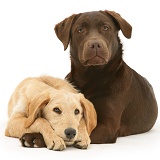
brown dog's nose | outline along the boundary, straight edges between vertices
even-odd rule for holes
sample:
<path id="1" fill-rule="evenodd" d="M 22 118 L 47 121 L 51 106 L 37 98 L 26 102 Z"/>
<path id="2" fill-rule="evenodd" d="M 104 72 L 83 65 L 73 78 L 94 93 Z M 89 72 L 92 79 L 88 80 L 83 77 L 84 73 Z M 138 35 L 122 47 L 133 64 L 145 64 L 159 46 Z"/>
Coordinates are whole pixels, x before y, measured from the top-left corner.
<path id="1" fill-rule="evenodd" d="M 75 137 L 76 133 L 76 130 L 72 128 L 66 128 L 68 129 L 64 129 L 66 130 L 64 131 L 67 138 L 71 139 Z"/>
<path id="2" fill-rule="evenodd" d="M 101 48 L 101 44 L 99 42 L 95 41 L 91 41 L 88 43 L 88 47 L 91 49 L 100 49 Z"/>

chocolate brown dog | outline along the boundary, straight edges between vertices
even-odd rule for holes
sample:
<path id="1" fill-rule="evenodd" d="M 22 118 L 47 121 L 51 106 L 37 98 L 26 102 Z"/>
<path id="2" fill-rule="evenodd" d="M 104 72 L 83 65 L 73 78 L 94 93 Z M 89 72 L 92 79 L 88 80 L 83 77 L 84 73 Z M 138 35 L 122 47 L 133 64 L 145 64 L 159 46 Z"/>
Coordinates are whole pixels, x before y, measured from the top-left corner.
<path id="1" fill-rule="evenodd" d="M 131 33 L 132 29 L 131 25 L 118 14 L 112 11 L 104 11 L 82 13 L 77 15 L 73 15 L 56 25 L 55 30 L 57 36 L 63 44 L 65 50 L 70 42 L 71 67 L 71 71 L 66 78 L 78 88 L 94 105 L 98 115 L 98 124 L 91 134 L 91 139 L 92 143 L 109 143 L 116 142 L 117 136 L 124 136 L 146 132 L 152 128 L 157 118 L 157 105 L 152 88 L 148 81 L 128 66 L 122 59 L 122 45 L 118 36 L 119 29 L 126 38 L 131 38 Z"/>
<path id="2" fill-rule="evenodd" d="M 153 127 L 157 119 L 158 109 L 154 93 L 152 87 L 148 81 L 125 63 L 122 57 L 123 51 L 121 42 L 118 33 L 121 30 L 123 34 L 126 38 L 131 38 L 132 26 L 116 12 L 106 10 L 104 11 L 97 11 L 75 14 L 65 19 L 56 25 L 55 28 L 56 35 L 63 44 L 65 50 L 70 43 L 71 72 L 65 78 L 77 87 L 85 96 L 88 99 L 94 104 L 98 118 L 98 124 L 91 134 L 91 143 L 115 143 L 118 136 L 125 136 L 147 132 Z"/>

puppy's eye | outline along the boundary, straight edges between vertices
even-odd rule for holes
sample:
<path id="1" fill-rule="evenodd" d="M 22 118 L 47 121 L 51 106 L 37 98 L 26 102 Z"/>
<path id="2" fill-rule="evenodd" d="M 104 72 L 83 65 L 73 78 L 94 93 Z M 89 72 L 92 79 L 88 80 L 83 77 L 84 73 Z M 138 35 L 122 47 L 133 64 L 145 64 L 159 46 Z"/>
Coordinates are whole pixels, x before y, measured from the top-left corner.
<path id="1" fill-rule="evenodd" d="M 79 33 L 83 33 L 84 29 L 83 31 L 83 28 L 78 28 L 77 31 Z"/>
<path id="2" fill-rule="evenodd" d="M 105 31 L 106 31 L 110 28 L 106 25 L 105 26 L 104 24 L 102 29 Z"/>
<path id="3" fill-rule="evenodd" d="M 62 112 L 59 108 L 54 108 L 53 111 L 59 114 L 63 113 Z"/>
<path id="4" fill-rule="evenodd" d="M 76 116 L 78 114 L 79 114 L 80 111 L 77 109 L 76 108 L 74 112 Z"/>

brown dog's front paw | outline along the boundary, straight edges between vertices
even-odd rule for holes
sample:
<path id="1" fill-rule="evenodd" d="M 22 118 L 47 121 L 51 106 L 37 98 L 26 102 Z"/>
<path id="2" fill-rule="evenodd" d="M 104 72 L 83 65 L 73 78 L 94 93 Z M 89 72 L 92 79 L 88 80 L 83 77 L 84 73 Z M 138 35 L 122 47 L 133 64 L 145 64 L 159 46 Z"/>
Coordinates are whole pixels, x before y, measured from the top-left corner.
<path id="1" fill-rule="evenodd" d="M 46 147 L 46 145 L 43 138 L 42 134 L 38 133 L 25 133 L 25 135 L 24 133 L 20 139 L 20 141 L 23 147 L 37 148 L 41 148 Z"/>

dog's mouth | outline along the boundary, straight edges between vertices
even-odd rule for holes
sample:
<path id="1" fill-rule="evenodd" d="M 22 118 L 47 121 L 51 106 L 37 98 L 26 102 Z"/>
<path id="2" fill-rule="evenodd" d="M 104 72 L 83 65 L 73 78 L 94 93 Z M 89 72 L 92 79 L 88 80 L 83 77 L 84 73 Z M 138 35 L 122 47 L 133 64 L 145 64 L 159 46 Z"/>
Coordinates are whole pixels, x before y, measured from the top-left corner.
<path id="1" fill-rule="evenodd" d="M 72 142 L 73 143 L 74 142 L 73 139 L 63 139 L 64 141 L 69 143 Z"/>
<path id="2" fill-rule="evenodd" d="M 76 140 L 75 136 L 74 138 L 61 137 L 64 141 L 66 143 L 74 143 Z"/>
<path id="3" fill-rule="evenodd" d="M 74 140 L 73 142 L 73 140 L 65 139 L 64 141 L 67 146 L 70 146 L 76 143 L 78 142 Z"/>
<path id="4" fill-rule="evenodd" d="M 91 66 L 94 65 L 92 66 L 99 65 L 104 65 L 108 63 L 108 60 L 105 59 L 97 55 L 95 56 L 94 57 L 87 60 L 80 62 L 85 66 Z"/>
<path id="5" fill-rule="evenodd" d="M 78 143 L 79 142 L 81 142 L 81 140 L 77 140 L 73 141 L 69 140 L 64 140 L 65 144 L 68 146 L 74 145 Z"/>

